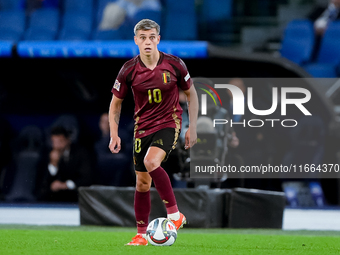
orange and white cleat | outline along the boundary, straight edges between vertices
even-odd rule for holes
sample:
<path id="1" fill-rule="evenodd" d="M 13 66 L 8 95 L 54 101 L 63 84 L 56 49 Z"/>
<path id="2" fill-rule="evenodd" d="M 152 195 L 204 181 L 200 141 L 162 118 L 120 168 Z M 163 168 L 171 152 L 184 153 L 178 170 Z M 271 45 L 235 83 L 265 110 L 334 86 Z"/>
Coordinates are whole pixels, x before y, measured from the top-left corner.
<path id="1" fill-rule="evenodd" d="M 188 222 L 186 222 L 186 218 L 181 212 L 180 214 L 180 219 L 176 221 L 175 220 L 171 220 L 175 226 L 177 231 L 179 229 L 184 227 L 182 226 Z"/>
<path id="2" fill-rule="evenodd" d="M 148 245 L 148 241 L 142 236 L 144 235 L 138 234 L 136 236 L 131 239 L 133 240 L 125 245 L 134 246 L 144 246 Z"/>

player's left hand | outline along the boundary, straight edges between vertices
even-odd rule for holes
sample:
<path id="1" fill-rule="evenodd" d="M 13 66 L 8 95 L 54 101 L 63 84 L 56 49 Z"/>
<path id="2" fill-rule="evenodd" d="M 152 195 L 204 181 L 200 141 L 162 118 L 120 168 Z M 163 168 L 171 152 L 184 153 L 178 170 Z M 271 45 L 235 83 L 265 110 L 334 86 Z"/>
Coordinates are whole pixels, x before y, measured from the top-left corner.
<path id="1" fill-rule="evenodd" d="M 121 140 L 119 136 L 112 136 L 110 140 L 109 147 L 110 151 L 113 153 L 119 153 L 119 152 L 121 148 Z"/>
<path id="2" fill-rule="evenodd" d="M 192 130 L 190 128 L 190 126 L 186 132 L 185 137 L 185 149 L 188 149 L 194 146 L 197 142 L 197 135 L 196 130 Z M 190 129 L 191 131 L 190 133 Z"/>

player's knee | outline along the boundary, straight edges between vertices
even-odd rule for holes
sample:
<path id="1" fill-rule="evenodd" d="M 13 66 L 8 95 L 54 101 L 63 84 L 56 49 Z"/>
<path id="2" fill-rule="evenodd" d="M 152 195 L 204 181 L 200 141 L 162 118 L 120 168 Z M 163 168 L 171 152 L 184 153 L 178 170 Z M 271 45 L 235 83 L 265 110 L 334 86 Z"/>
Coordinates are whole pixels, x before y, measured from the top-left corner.
<path id="1" fill-rule="evenodd" d="M 144 160 L 144 164 L 146 168 L 148 171 L 149 172 L 155 170 L 158 166 L 159 168 L 160 164 L 159 161 L 153 158 L 147 157 Z"/>
<path id="2" fill-rule="evenodd" d="M 138 180 L 137 178 L 136 187 L 137 191 L 142 192 L 146 192 L 150 189 L 151 183 L 147 182 L 149 181 L 143 180 Z"/>

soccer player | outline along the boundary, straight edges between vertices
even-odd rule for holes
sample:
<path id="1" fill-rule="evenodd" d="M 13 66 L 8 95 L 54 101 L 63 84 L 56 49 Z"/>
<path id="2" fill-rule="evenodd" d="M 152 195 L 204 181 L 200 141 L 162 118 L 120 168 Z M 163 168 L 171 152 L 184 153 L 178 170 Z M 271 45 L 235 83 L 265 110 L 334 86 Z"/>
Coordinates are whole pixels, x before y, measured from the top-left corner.
<path id="1" fill-rule="evenodd" d="M 137 234 L 128 245 L 147 245 L 146 232 L 151 207 L 150 190 L 152 180 L 167 210 L 167 216 L 175 225 L 177 230 L 186 223 L 186 217 L 178 210 L 176 201 L 169 177 L 166 172 L 161 166 L 162 161 L 166 160 L 171 152 L 176 146 L 180 131 L 182 118 L 181 119 L 182 110 L 179 103 L 179 88 L 183 90 L 187 97 L 189 110 L 190 126 L 185 135 L 185 149 L 191 148 L 197 141 L 196 126 L 198 111 L 198 100 L 196 92 L 185 64 L 180 58 L 158 51 L 157 45 L 160 41 L 160 27 L 155 21 L 144 19 L 137 23 L 134 29 L 134 40 L 139 49 L 140 54 L 124 64 L 119 73 L 112 89 L 113 95 L 109 111 L 110 133 L 111 140 L 109 146 L 112 153 L 119 153 L 121 146 L 121 141 L 118 135 L 118 128 L 122 102 L 128 91 L 128 87 L 132 88 L 135 104 L 134 118 L 135 122 L 134 133 L 134 160 L 136 176 L 136 188 L 134 202 L 134 206 L 137 225 Z"/>

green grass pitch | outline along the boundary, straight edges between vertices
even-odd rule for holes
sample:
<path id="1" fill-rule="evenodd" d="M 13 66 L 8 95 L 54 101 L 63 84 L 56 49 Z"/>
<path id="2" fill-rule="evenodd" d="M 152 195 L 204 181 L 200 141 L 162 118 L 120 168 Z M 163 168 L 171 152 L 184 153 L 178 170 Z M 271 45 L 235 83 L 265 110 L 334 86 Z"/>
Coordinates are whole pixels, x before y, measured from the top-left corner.
<path id="1" fill-rule="evenodd" d="M 267 255 L 272 254 L 323 254 L 340 254 L 340 233 L 329 231 L 295 231 L 265 230 L 205 229 L 181 229 L 178 234 L 178 237 L 174 245 L 169 247 L 157 247 L 150 245 L 146 247 L 133 247 L 123 246 L 135 235 L 135 229 L 131 228 L 105 227 L 98 227 L 82 226 L 78 227 L 44 226 L 6 225 L 0 225 L 0 254 L 4 255 L 11 254 L 54 254 L 58 255 L 63 254 L 81 255 L 88 254 L 111 254 L 115 255 L 120 254 L 159 254 L 164 255 L 169 254 L 173 255 L 188 254 L 231 254 L 235 255 L 242 254 L 263 254 Z"/>

